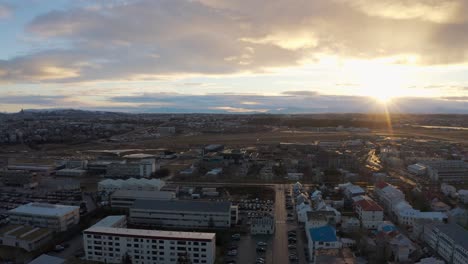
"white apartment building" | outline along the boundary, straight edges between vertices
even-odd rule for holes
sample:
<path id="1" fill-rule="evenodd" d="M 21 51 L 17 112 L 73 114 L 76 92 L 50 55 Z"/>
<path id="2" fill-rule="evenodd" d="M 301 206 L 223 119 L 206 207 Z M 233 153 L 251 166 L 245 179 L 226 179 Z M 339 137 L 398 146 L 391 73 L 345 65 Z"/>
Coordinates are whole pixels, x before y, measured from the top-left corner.
<path id="1" fill-rule="evenodd" d="M 405 200 L 405 196 L 404 196 L 403 192 L 402 192 L 394 186 L 386 183 L 384 182 L 380 182 L 375 184 L 375 187 L 374 192 L 378 200 L 380 201 L 384 208 L 387 212 L 393 212 L 394 210 L 395 205 L 396 205 L 400 202 Z"/>
<path id="2" fill-rule="evenodd" d="M 356 212 L 363 228 L 370 229 L 377 229 L 379 225 L 381 225 L 383 221 L 384 216 L 383 212 L 383 208 L 371 199 L 363 199 L 358 201 L 354 204 Z"/>
<path id="3" fill-rule="evenodd" d="M 148 179 L 142 178 L 138 179 L 134 178 L 130 178 L 126 180 L 119 179 L 113 180 L 115 179 L 108 179 L 98 182 L 98 191 L 106 194 L 110 194 L 118 190 L 124 190 L 147 191 L 159 191 L 165 186 L 165 182 L 159 179 Z"/>
<path id="4" fill-rule="evenodd" d="M 230 202 L 197 201 L 187 200 L 161 200 L 157 201 L 137 200 L 130 210 L 130 221 L 132 224 L 146 226 L 167 226 L 180 227 L 205 228 L 209 227 L 218 228 L 230 228 L 232 221 L 232 208 L 235 212 L 236 207 L 232 207 Z"/>
<path id="5" fill-rule="evenodd" d="M 251 234 L 255 235 L 258 234 L 273 234 L 275 229 L 275 224 L 274 217 L 270 216 L 266 216 L 264 217 L 256 218 L 252 219 L 250 230 Z"/>
<path id="6" fill-rule="evenodd" d="M 25 225 L 48 228 L 57 232 L 65 231 L 69 228 L 79 223 L 80 216 L 79 214 L 79 206 L 73 206 L 53 204 L 33 203 L 29 203 L 18 207 L 9 211 L 10 224 Z"/>
<path id="7" fill-rule="evenodd" d="M 424 234 L 423 238 L 429 246 L 439 254 L 447 263 L 452 264 L 463 264 L 468 263 L 468 231 L 458 225 L 454 224 L 429 224 L 424 226 Z"/>
<path id="8" fill-rule="evenodd" d="M 118 190 L 111 194 L 110 199 L 110 204 L 112 208 L 116 208 L 127 209 L 131 208 L 136 200 L 172 200 L 177 198 L 174 192 L 166 191 L 146 191 L 124 190 Z"/>
<path id="9" fill-rule="evenodd" d="M 152 230 L 130 229 L 119 227 L 103 226 L 93 226 L 83 232 L 83 241 L 86 260 L 108 263 L 122 263 L 126 260 L 130 260 L 136 264 L 173 264 L 180 263 L 185 259 L 184 263 L 205 264 L 214 264 L 216 254 L 215 233 L 204 233 Z"/>
<path id="10" fill-rule="evenodd" d="M 432 221 L 433 222 L 439 222 L 441 223 L 447 220 L 448 217 L 446 213 L 440 212 L 422 212 L 411 207 L 410 208 L 406 208 L 397 212 L 398 221 L 400 224 L 412 227 L 417 223 L 419 219 L 428 220 Z"/>

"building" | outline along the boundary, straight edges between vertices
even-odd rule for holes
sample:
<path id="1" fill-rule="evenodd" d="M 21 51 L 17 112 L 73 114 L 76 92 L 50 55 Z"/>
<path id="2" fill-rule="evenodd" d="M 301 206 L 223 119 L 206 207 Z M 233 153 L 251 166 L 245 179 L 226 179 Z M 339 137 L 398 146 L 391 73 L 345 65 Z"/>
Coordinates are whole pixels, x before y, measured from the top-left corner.
<path id="1" fill-rule="evenodd" d="M 463 204 L 468 204 L 468 190 L 467 190 L 462 189 L 457 192 L 458 194 L 458 195 L 460 202 L 465 203 Z"/>
<path id="2" fill-rule="evenodd" d="M 110 199 L 110 204 L 112 208 L 116 208 L 127 209 L 131 208 L 136 200 L 145 200 L 149 201 L 158 200 L 172 200 L 177 198 L 174 192 L 164 191 L 146 191 L 124 190 L 118 190 L 111 194 Z"/>
<path id="3" fill-rule="evenodd" d="M 106 173 L 106 177 L 117 178 L 135 177 L 139 178 L 142 177 L 147 178 L 151 176 L 158 169 L 159 165 L 155 159 L 142 159 L 137 161 L 126 160 L 110 163 L 107 167 Z"/>
<path id="4" fill-rule="evenodd" d="M 130 221 L 132 224 L 146 226 L 163 226 L 174 227 L 197 228 L 229 228 L 232 222 L 231 203 L 227 202 L 198 201 L 188 200 L 171 200 L 167 201 L 161 200 L 157 201 L 141 200 L 136 200 L 130 211 Z"/>
<path id="5" fill-rule="evenodd" d="M 124 215 L 111 215 L 113 216 L 108 216 L 101 220 L 93 226 L 96 227 L 106 227 L 121 228 L 125 228 L 127 225 L 127 217 Z"/>
<path id="6" fill-rule="evenodd" d="M 425 165 L 418 163 L 410 165 L 407 168 L 407 170 L 411 173 L 416 175 L 421 176 L 425 175 L 427 172 L 427 167 Z"/>
<path id="7" fill-rule="evenodd" d="M 156 263 L 165 264 L 188 263 L 214 264 L 216 254 L 215 233 L 206 233 L 186 232 L 131 229 L 119 227 L 105 226 L 96 226 L 86 229 L 83 233 L 83 241 L 85 253 L 85 259 L 89 261 L 95 261 L 109 263 L 122 263 L 127 260 L 131 260 L 134 263 L 145 264 Z M 105 219 L 100 222 L 108 220 Z"/>
<path id="8" fill-rule="evenodd" d="M 63 264 L 65 263 L 65 259 L 49 255 L 45 254 L 43 254 L 41 255 L 30 262 L 27 264 Z"/>
<path id="9" fill-rule="evenodd" d="M 27 225 L 39 227 L 48 228 L 58 232 L 65 231 L 69 228 L 79 223 L 79 206 L 72 206 L 52 204 L 34 203 L 29 203 L 8 211 L 10 220 L 10 223 L 20 225 Z"/>
<path id="10" fill-rule="evenodd" d="M 30 262 L 27 264 L 63 264 L 65 263 L 65 259 L 53 256 L 47 255 L 48 254 L 43 254 L 41 255 Z"/>
<path id="11" fill-rule="evenodd" d="M 384 214 L 383 213 L 383 208 L 371 199 L 363 199 L 358 201 L 354 204 L 356 212 L 361 223 L 362 228 L 369 229 L 376 229 L 383 221 Z"/>
<path id="12" fill-rule="evenodd" d="M 118 190 L 124 190 L 147 191 L 159 191 L 165 186 L 165 182 L 159 179 L 149 179 L 141 178 L 139 179 L 131 178 L 126 180 L 118 179 L 114 180 L 112 179 L 108 179 L 98 182 L 98 191 L 106 195 L 110 194 Z"/>
<path id="13" fill-rule="evenodd" d="M 21 170 L 8 170 L 4 171 L 0 171 L 0 179 L 3 184 L 7 186 L 17 187 L 28 188 L 33 188 L 38 186 L 38 177 L 35 173 L 31 173 L 27 171 Z"/>
<path id="14" fill-rule="evenodd" d="M 0 245 L 9 246 L 14 247 L 21 248 L 29 252 L 37 249 L 44 245 L 51 240 L 52 236 L 52 231 L 46 228 L 42 228 L 22 225 L 8 225 L 0 228 Z"/>
<path id="15" fill-rule="evenodd" d="M 275 229 L 275 222 L 274 217 L 270 216 L 263 216 L 265 217 L 253 218 L 251 221 L 250 231 L 252 235 L 263 234 L 268 234 L 270 235 L 274 233 Z"/>
<path id="16" fill-rule="evenodd" d="M 468 179 L 468 163 L 461 160 L 435 160 L 433 161 L 425 161 L 421 163 L 427 166 L 427 174 L 430 179 L 434 181 L 449 182 L 455 182 L 464 181 Z"/>
<path id="17" fill-rule="evenodd" d="M 308 243 L 309 256 L 311 257 L 312 263 L 317 263 L 316 258 L 317 254 L 315 253 L 319 250 L 328 249 L 338 249 L 342 247 L 340 240 L 336 237 L 336 230 L 332 227 L 327 225 L 321 227 L 306 229 L 306 232 Z"/>
<path id="18" fill-rule="evenodd" d="M 347 199 L 351 199 L 356 196 L 363 195 L 365 194 L 365 190 L 359 186 L 351 184 L 350 184 L 346 186 L 343 191 L 345 196 Z"/>
<path id="19" fill-rule="evenodd" d="M 65 169 L 57 170 L 56 172 L 56 176 L 69 177 L 80 177 L 85 175 L 87 171 L 83 169 L 75 168 L 63 168 Z"/>
<path id="20" fill-rule="evenodd" d="M 375 184 L 375 188 L 374 191 L 375 195 L 377 198 L 381 203 L 386 211 L 390 213 L 394 211 L 394 207 L 399 203 L 405 200 L 405 196 L 404 196 L 403 192 L 402 192 L 394 186 L 386 183 L 384 182 L 380 182 Z"/>
<path id="21" fill-rule="evenodd" d="M 428 245 L 442 257 L 447 263 L 454 264 L 463 264 L 468 263 L 468 231 L 458 225 L 454 224 L 427 224 L 424 228 L 424 232 L 423 237 Z"/>
<path id="22" fill-rule="evenodd" d="M 342 227 L 343 232 L 355 232 L 360 230 L 361 223 L 360 223 L 359 219 L 358 219 L 354 217 L 343 217 L 342 222 L 341 229 Z"/>

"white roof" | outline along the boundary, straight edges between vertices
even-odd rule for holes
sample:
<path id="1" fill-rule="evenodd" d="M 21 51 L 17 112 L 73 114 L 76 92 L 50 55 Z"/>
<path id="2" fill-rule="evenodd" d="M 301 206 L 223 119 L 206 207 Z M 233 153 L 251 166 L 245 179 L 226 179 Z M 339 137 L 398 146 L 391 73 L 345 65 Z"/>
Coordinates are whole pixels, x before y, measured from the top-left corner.
<path id="1" fill-rule="evenodd" d="M 51 216 L 59 216 L 67 214 L 75 210 L 79 210 L 79 206 L 60 205 L 56 204 L 36 203 L 27 203 L 29 204 L 21 205 L 16 208 L 9 211 L 9 213 L 28 214 L 34 215 Z"/>
<path id="2" fill-rule="evenodd" d="M 154 230 L 134 229 L 122 228 L 102 227 L 98 227 L 94 226 L 83 231 L 86 233 L 97 233 L 105 235 L 126 236 L 131 236 L 151 238 L 162 239 L 182 239 L 205 240 L 211 240 L 215 238 L 216 233 L 207 233 L 191 232 L 169 231 Z"/>

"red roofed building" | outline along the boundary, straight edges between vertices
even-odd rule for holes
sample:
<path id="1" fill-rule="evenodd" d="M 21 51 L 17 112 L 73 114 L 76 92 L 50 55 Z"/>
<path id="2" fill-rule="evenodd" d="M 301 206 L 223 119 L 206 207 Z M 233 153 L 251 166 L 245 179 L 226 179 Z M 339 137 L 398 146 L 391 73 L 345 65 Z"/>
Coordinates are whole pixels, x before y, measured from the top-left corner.
<path id="1" fill-rule="evenodd" d="M 379 182 L 375 184 L 375 188 L 382 189 L 386 187 L 387 186 L 389 185 L 385 182 Z"/>
<path id="2" fill-rule="evenodd" d="M 370 199 L 365 199 L 357 201 L 354 205 L 355 207 L 355 212 L 356 212 L 361 223 L 361 228 L 372 229 L 376 229 L 383 221 L 384 214 L 383 213 L 383 208 L 378 204 L 374 201 Z"/>

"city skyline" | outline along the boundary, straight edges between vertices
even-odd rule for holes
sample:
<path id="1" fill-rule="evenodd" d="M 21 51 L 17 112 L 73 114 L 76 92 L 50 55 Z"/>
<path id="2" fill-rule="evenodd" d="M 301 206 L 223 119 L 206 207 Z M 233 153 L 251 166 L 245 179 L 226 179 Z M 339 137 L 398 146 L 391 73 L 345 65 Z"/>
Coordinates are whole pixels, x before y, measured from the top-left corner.
<path id="1" fill-rule="evenodd" d="M 259 1 L 198 0 L 188 1 L 68 1 L 64 0 L 49 2 L 0 0 L 0 24 L 2 47 L 0 51 L 0 112 L 15 112 L 21 109 L 75 108 L 79 109 L 132 112 L 276 113 L 371 112 L 382 111 L 420 113 L 468 113 L 468 38 L 468 21 L 464 14 L 468 7 L 467 1 L 402 1 L 335 0 Z"/>

